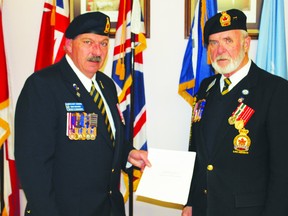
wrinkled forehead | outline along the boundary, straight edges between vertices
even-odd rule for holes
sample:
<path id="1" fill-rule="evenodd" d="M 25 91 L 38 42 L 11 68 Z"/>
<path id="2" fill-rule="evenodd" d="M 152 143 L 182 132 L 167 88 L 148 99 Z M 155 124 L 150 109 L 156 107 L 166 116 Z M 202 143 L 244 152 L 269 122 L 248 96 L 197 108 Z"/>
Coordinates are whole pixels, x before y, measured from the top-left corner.
<path id="1" fill-rule="evenodd" d="M 236 39 L 240 38 L 242 33 L 241 34 L 241 30 L 227 30 L 229 31 L 218 32 L 210 35 L 209 37 L 209 41 L 212 40 L 218 40 L 226 38 Z"/>

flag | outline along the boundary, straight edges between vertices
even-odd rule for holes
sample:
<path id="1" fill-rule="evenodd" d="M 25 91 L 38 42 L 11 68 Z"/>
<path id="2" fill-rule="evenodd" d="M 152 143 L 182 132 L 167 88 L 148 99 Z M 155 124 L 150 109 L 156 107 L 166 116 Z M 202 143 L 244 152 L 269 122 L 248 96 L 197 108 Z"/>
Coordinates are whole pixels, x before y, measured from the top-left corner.
<path id="1" fill-rule="evenodd" d="M 193 97 L 197 92 L 201 82 L 204 78 L 208 77 L 214 74 L 214 72 L 211 65 L 207 64 L 207 49 L 204 45 L 204 40 L 203 35 L 205 22 L 211 17 L 217 13 L 217 1 L 199 0 L 196 6 L 194 16 L 191 27 L 187 45 L 183 59 L 181 72 L 179 82 L 178 93 L 192 106 L 194 101 Z"/>
<path id="2" fill-rule="evenodd" d="M 120 0 L 118 19 L 116 29 L 114 52 L 113 56 L 112 77 L 115 83 L 118 93 L 118 98 L 120 106 L 120 109 L 123 114 L 126 127 L 125 135 L 126 139 L 130 141 L 136 149 L 147 150 L 146 125 L 146 108 L 144 84 L 143 65 L 143 51 L 146 47 L 146 39 L 144 33 L 143 15 L 140 7 L 139 0 L 133 0 L 133 10 L 131 6 L 132 0 Z M 141 176 L 139 172 L 135 172 L 134 179 L 135 177 L 134 186 L 134 192 Z M 124 195 L 124 200 L 127 201 L 129 195 L 127 189 Z M 127 177 L 125 183 L 127 187 Z"/>
<path id="3" fill-rule="evenodd" d="M 70 22 L 69 13 L 69 0 L 46 0 L 44 4 L 44 8 L 41 25 L 37 53 L 35 65 L 35 71 L 37 71 L 52 64 L 57 62 L 64 56 L 65 52 L 63 48 L 65 41 L 64 33 Z"/>
<path id="4" fill-rule="evenodd" d="M 12 116 L 13 118 L 12 112 L 11 101 L 9 97 L 8 73 L 7 71 L 5 51 L 3 30 L 2 23 L 2 3 L 0 0 L 0 63 L 1 61 L 0 68 L 0 146 L 3 150 L 3 188 L 4 208 L 2 212 L 2 216 L 20 216 L 20 211 L 19 188 L 19 183 L 17 175 L 14 154 L 14 146 L 12 132 Z"/>
<path id="5" fill-rule="evenodd" d="M 287 68 L 286 47 L 285 27 L 284 4 L 284 0 L 263 0 L 262 16 L 261 16 L 257 49 L 256 58 L 256 64 L 260 67 L 266 70 L 271 73 L 282 77 L 286 79 L 288 78 Z"/>

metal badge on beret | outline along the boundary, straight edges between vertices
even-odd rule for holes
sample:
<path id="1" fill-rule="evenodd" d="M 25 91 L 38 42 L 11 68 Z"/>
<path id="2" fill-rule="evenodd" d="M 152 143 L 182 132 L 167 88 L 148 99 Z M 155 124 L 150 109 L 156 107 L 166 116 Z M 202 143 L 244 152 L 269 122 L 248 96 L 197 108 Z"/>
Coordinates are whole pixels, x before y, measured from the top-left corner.
<path id="1" fill-rule="evenodd" d="M 220 20 L 219 20 L 222 27 L 224 26 L 228 26 L 231 25 L 231 16 L 230 15 L 226 13 L 226 11 L 224 11 L 223 13 L 222 11 L 222 16 L 220 18 Z"/>
<path id="2" fill-rule="evenodd" d="M 108 33 L 107 34 L 110 32 L 110 21 L 108 17 L 106 19 L 106 25 L 104 31 L 104 33 Z"/>

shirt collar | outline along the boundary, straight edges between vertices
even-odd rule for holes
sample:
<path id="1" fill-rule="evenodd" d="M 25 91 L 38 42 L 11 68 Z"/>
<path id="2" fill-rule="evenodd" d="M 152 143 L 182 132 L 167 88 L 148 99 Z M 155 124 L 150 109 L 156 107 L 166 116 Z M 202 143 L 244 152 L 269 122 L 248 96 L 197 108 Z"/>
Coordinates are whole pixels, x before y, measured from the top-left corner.
<path id="1" fill-rule="evenodd" d="M 231 76 L 229 78 L 231 82 L 231 86 L 230 84 L 229 89 L 230 90 L 235 86 L 248 74 L 251 64 L 251 59 L 249 59 L 249 60 L 246 65 L 245 65 L 238 71 Z M 220 89 L 222 89 L 224 85 L 224 81 L 225 77 L 226 76 L 222 75 L 220 81 Z"/>
<path id="2" fill-rule="evenodd" d="M 85 76 L 75 65 L 71 58 L 66 54 L 65 56 L 69 65 L 70 65 L 73 70 L 84 86 L 87 91 L 90 92 L 92 83 L 91 81 L 93 81 L 95 85 L 97 85 L 98 87 L 96 80 L 96 72 L 94 75 L 91 79 Z"/>

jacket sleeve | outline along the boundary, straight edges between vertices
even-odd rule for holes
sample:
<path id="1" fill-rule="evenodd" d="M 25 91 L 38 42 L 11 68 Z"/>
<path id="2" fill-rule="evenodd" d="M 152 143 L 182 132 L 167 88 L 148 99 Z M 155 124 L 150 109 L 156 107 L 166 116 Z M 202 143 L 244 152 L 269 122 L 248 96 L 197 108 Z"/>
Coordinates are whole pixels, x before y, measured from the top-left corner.
<path id="1" fill-rule="evenodd" d="M 44 216 L 60 216 L 55 201 L 55 196 L 52 181 L 52 176 L 53 158 L 56 142 L 55 138 L 56 130 L 56 114 L 53 96 L 49 90 L 49 87 L 45 83 L 44 79 L 40 79 L 35 73 L 29 78 L 28 78 L 24 86 L 17 102 L 15 118 L 15 158 L 18 175 L 28 201 L 28 208 L 31 207 L 31 215 Z"/>
<path id="2" fill-rule="evenodd" d="M 286 216 L 288 213 L 288 174 L 287 169 L 288 159 L 287 155 L 288 149 L 288 135 L 287 137 L 288 129 L 288 117 L 287 113 L 288 107 L 288 82 L 284 80 L 278 84 L 275 89 L 271 89 L 273 93 L 268 113 L 267 122 L 267 131 L 266 133 L 268 137 L 269 147 L 269 168 L 270 172 L 265 207 L 262 216 L 267 216 L 275 214 L 275 211 L 277 211 L 277 215 L 282 216 Z"/>

